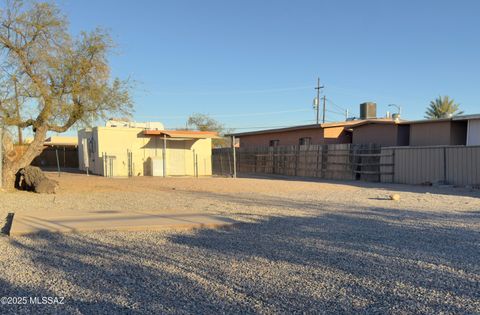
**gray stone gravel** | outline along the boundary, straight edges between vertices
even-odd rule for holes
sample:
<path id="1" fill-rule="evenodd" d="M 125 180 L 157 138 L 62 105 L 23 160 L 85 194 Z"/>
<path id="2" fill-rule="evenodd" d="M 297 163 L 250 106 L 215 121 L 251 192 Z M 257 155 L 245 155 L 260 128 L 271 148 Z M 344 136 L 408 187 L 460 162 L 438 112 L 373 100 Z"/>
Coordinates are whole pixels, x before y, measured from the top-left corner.
<path id="1" fill-rule="evenodd" d="M 180 179 L 163 182 L 162 187 L 175 186 L 175 191 L 160 188 L 155 196 L 149 197 L 152 192 L 102 192 L 90 194 L 80 206 L 89 206 L 96 210 L 129 207 L 134 203 L 137 207 L 192 208 L 233 218 L 239 222 L 236 226 L 225 229 L 206 229 L 189 231 L 137 232 L 100 232 L 88 234 L 52 234 L 42 233 L 27 237 L 0 238 L 0 296 L 65 296 L 65 305 L 0 305 L 1 313 L 75 314 L 252 313 L 381 314 L 480 314 L 480 201 L 478 192 L 404 186 L 383 186 L 364 184 L 355 187 L 341 184 L 243 179 L 231 185 L 230 191 L 219 189 L 232 182 L 224 179 L 210 179 L 204 182 L 211 188 L 196 188 Z M 0 201 L 14 204 L 14 195 L 25 197 L 27 203 L 52 203 L 51 198 L 20 194 L 0 195 Z M 77 204 L 76 193 L 66 192 L 57 196 L 59 205 Z M 399 203 L 386 199 L 393 191 L 403 196 Z"/>

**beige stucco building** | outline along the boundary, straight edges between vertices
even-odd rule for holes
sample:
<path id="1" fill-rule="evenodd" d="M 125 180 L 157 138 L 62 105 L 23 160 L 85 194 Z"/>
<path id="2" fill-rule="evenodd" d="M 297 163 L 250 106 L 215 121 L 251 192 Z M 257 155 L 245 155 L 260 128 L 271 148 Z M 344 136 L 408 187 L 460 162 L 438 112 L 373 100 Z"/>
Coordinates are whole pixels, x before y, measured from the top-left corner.
<path id="1" fill-rule="evenodd" d="M 104 127 L 95 127 L 91 129 L 83 129 L 78 132 L 79 154 L 80 170 L 87 171 L 98 175 L 111 177 L 144 176 L 208 176 L 212 174 L 211 161 L 212 139 L 216 137 L 216 133 L 210 132 L 157 130 L 127 126 L 110 126 Z"/>

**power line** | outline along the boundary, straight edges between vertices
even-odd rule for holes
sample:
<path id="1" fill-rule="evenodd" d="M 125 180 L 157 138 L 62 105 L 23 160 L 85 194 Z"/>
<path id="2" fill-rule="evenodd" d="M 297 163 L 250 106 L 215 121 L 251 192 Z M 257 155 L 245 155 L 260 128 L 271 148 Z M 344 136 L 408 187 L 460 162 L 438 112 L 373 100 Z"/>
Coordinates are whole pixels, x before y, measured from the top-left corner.
<path id="1" fill-rule="evenodd" d="M 286 110 L 282 111 L 266 112 L 261 112 L 245 114 L 212 114 L 214 115 L 207 114 L 208 116 L 213 117 L 241 117 L 260 116 L 265 115 L 280 114 L 287 113 L 304 112 L 311 111 L 307 109 L 297 109 L 295 110 Z M 191 115 L 173 116 L 149 116 L 141 115 L 143 116 L 138 116 L 136 117 L 143 118 L 149 118 L 168 119 L 188 118 Z"/>
<path id="2" fill-rule="evenodd" d="M 270 93 L 279 92 L 283 92 L 309 89 L 313 86 L 310 85 L 290 87 L 278 88 L 265 89 L 253 90 L 222 91 L 202 92 L 194 92 L 190 91 L 186 92 L 157 92 L 151 94 L 172 95 L 224 95 L 247 94 Z"/>
<path id="3" fill-rule="evenodd" d="M 295 123 L 288 125 L 282 125 L 264 126 L 258 126 L 240 127 L 227 127 L 227 129 L 241 130 L 252 129 L 260 129 L 279 128 L 286 128 L 290 127 L 304 124 L 305 123 Z M 174 127 L 170 129 L 183 129 L 186 127 Z"/>
<path id="4" fill-rule="evenodd" d="M 290 125 L 286 125 L 268 126 L 261 126 L 243 127 L 230 127 L 230 129 L 234 129 L 236 130 L 238 129 L 243 130 L 248 129 L 252 129 L 275 128 L 286 128 L 291 127 L 296 125 L 298 124 L 294 124 Z"/>
<path id="5" fill-rule="evenodd" d="M 343 108 L 335 103 L 330 99 L 327 98 L 327 101 L 332 105 L 343 111 L 347 111 L 345 110 L 347 109 Z"/>
<path id="6" fill-rule="evenodd" d="M 330 113 L 339 115 L 344 116 L 345 116 L 345 113 L 341 113 L 341 112 L 334 111 L 327 109 L 325 110 Z"/>

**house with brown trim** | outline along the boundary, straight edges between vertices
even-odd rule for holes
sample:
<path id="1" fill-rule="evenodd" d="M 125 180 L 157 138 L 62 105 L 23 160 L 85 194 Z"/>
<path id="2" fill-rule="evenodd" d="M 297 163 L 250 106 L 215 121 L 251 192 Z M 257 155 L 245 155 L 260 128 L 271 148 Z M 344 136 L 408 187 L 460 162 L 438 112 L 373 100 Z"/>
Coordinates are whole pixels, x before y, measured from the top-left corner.
<path id="1" fill-rule="evenodd" d="M 240 147 L 263 146 L 294 145 L 306 145 L 311 144 L 315 145 L 332 144 L 359 143 L 377 143 L 383 145 L 408 145 L 408 129 L 403 126 L 399 126 L 398 122 L 389 118 L 374 118 L 370 119 L 365 119 L 331 123 L 294 126 L 285 128 L 272 129 L 230 134 L 240 139 Z"/>
<path id="2" fill-rule="evenodd" d="M 468 120 L 457 117 L 456 119 L 452 118 L 410 121 L 405 123 L 409 125 L 410 131 L 410 137 L 409 146 L 422 146 L 445 145 L 466 145 Z"/>
<path id="3" fill-rule="evenodd" d="M 240 147 L 292 145 L 305 145 L 344 144 L 348 143 L 357 144 L 374 144 L 382 146 L 422 146 L 445 145 L 480 145 L 480 115 L 468 115 L 442 119 L 423 120 L 411 121 L 400 120 L 398 116 L 394 118 L 376 118 L 376 104 L 369 102 L 360 104 L 361 118 L 342 122 L 294 126 L 286 128 L 263 130 L 231 134 L 239 139 Z"/>
<path id="4" fill-rule="evenodd" d="M 383 146 L 424 146 L 447 145 L 480 145 L 480 114 L 470 115 L 457 116 L 450 118 L 425 120 L 388 122 L 379 121 L 361 121 L 357 124 L 351 126 L 352 140 L 352 144 L 361 144 L 374 143 Z"/>
<path id="5" fill-rule="evenodd" d="M 360 143 L 379 143 L 383 145 L 402 145 L 408 141 L 408 133 L 405 128 L 397 126 L 397 121 L 390 118 L 376 118 L 376 104 L 371 102 L 360 104 L 361 119 L 357 120 L 349 120 L 342 122 L 304 125 L 283 128 L 263 130 L 230 134 L 240 139 L 239 140 L 241 147 L 263 146 L 296 145 L 314 145 L 337 144 Z M 381 134 L 374 130 L 385 129 Z"/>
<path id="6" fill-rule="evenodd" d="M 352 144 L 376 144 L 382 146 L 409 146 L 410 130 L 408 123 L 403 123 L 399 121 L 390 119 L 377 119 L 375 120 L 369 120 L 359 121 L 350 127 L 350 130 L 352 134 Z"/>
<path id="7" fill-rule="evenodd" d="M 452 118 L 453 121 L 459 121 L 466 120 L 467 122 L 467 128 L 466 145 L 469 146 L 480 146 L 480 114 L 474 114 L 472 115 L 467 115 L 457 116 Z"/>
<path id="8" fill-rule="evenodd" d="M 324 124 L 313 124 L 307 125 L 294 126 L 286 128 L 271 129 L 231 134 L 239 139 L 240 147 L 264 146 L 295 145 L 320 144 L 349 143 L 351 142 L 350 133 L 346 131 L 344 126 L 340 125 L 335 125 L 331 127 Z"/>

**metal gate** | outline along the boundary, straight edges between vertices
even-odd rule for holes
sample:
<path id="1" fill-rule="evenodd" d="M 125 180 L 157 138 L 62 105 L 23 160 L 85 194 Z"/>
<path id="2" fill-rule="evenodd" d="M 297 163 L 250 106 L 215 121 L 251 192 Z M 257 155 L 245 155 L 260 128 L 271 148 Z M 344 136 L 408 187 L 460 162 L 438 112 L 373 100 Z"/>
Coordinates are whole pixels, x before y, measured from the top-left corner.
<path id="1" fill-rule="evenodd" d="M 114 175 L 114 165 L 116 160 L 116 156 L 111 155 L 107 155 L 107 153 L 102 153 L 102 157 L 104 164 L 104 176 L 107 177 L 113 177 Z"/>

